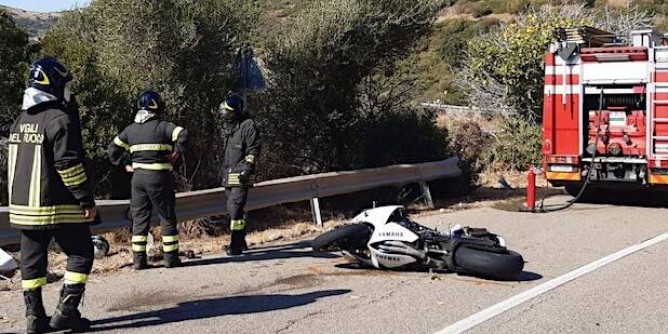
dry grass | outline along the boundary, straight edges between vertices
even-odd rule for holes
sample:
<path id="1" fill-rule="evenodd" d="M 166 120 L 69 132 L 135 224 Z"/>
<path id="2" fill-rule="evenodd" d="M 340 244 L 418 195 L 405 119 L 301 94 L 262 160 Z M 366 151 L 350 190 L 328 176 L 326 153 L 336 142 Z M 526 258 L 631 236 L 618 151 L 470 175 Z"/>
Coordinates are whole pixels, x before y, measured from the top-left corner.
<path id="1" fill-rule="evenodd" d="M 609 5 L 612 6 L 620 8 L 629 8 L 631 5 L 632 1 L 630 0 L 605 0 L 604 2 Z"/>
<path id="2" fill-rule="evenodd" d="M 323 228 L 316 226 L 310 222 L 310 212 L 296 209 L 272 208 L 253 213 L 254 220 L 250 222 L 250 229 L 246 238 L 250 248 L 275 243 L 308 238 L 345 223 L 346 219 L 342 216 L 326 221 Z M 131 271 L 132 258 L 131 243 L 131 233 L 129 229 L 121 229 L 101 235 L 110 242 L 109 256 L 95 260 L 92 272 L 96 276 L 119 271 Z M 180 250 L 183 256 L 198 256 L 222 253 L 225 245 L 229 244 L 229 233 L 223 233 L 217 236 L 197 235 L 197 236 L 180 233 Z M 55 246 L 49 254 L 49 282 L 59 281 L 63 277 L 66 263 L 66 256 Z M 153 227 L 150 233 L 154 236 L 155 242 L 149 249 L 149 263 L 160 266 L 162 258 L 159 227 Z M 12 282 L 0 281 L 0 291 L 20 289 L 20 272 L 9 273 Z M 18 252 L 11 253 L 15 258 L 19 256 Z M 265 218 L 270 216 L 274 217 L 273 221 Z"/>

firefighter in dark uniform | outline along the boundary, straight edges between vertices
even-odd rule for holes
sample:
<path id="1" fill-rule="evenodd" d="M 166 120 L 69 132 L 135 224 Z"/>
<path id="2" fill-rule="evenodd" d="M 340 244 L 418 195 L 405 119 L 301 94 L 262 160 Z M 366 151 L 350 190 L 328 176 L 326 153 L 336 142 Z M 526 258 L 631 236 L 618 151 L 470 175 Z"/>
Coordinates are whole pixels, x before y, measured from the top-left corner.
<path id="1" fill-rule="evenodd" d="M 245 237 L 246 222 L 244 216 L 244 207 L 247 200 L 248 188 L 253 186 L 255 166 L 260 150 L 260 136 L 254 122 L 244 111 L 244 98 L 237 94 L 232 94 L 221 105 L 219 111 L 225 120 L 224 137 L 223 183 L 227 197 L 227 206 L 231 223 L 231 240 L 226 249 L 228 255 L 241 255 L 247 248 Z"/>
<path id="2" fill-rule="evenodd" d="M 180 266 L 177 222 L 175 212 L 175 179 L 173 173 L 173 166 L 185 152 L 187 140 L 187 130 L 160 118 L 165 110 L 165 103 L 158 93 L 146 90 L 138 99 L 138 111 L 135 117 L 134 123 L 125 128 L 109 145 L 108 152 L 112 164 L 124 166 L 125 170 L 132 173 L 131 207 L 133 223 L 132 247 L 134 268 L 138 270 L 147 269 L 147 237 L 149 232 L 152 209 L 156 208 L 161 220 L 164 265 L 168 268 Z M 125 151 L 130 152 L 131 160 L 126 159 Z"/>
<path id="3" fill-rule="evenodd" d="M 83 163 L 83 146 L 81 140 L 81 126 L 67 107 L 71 98 L 66 84 L 73 79 L 68 70 L 54 58 L 44 58 L 30 65 L 28 82 L 23 101 L 23 112 L 11 127 L 8 151 L 8 176 L 11 226 L 21 231 L 20 243 L 22 284 L 26 306 L 27 333 L 38 333 L 65 329 L 84 330 L 90 326 L 89 320 L 82 318 L 78 309 L 93 262 L 93 248 L 89 224 L 96 222 L 97 210 Z M 67 256 L 67 262 L 64 283 L 56 310 L 50 321 L 45 314 L 41 290 L 46 283 L 48 246 L 53 238 Z"/>

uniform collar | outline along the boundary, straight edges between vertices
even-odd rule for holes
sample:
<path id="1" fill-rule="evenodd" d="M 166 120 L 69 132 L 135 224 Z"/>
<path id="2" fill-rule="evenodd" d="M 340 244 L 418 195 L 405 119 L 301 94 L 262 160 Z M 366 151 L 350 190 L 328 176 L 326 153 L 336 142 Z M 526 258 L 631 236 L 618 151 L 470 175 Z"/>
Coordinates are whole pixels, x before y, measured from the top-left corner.
<path id="1" fill-rule="evenodd" d="M 51 94 L 39 90 L 32 87 L 28 87 L 24 92 L 22 110 L 27 110 L 39 104 L 57 101 L 58 99 L 57 97 Z"/>
<path id="2" fill-rule="evenodd" d="M 142 109 L 140 109 L 136 114 L 134 121 L 137 123 L 141 124 L 145 123 L 149 121 L 157 116 L 155 113 Z"/>

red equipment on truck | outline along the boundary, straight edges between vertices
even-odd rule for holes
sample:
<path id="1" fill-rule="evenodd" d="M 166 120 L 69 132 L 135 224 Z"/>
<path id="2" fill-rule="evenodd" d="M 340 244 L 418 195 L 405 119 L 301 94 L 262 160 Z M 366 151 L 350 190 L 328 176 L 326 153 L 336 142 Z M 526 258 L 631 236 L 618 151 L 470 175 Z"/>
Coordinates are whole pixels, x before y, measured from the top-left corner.
<path id="1" fill-rule="evenodd" d="M 574 196 L 580 191 L 588 177 L 590 183 L 614 185 L 623 182 L 646 186 L 668 185 L 668 46 L 663 46 L 665 40 L 653 30 L 641 30 L 632 32 L 628 41 L 622 42 L 610 33 L 588 27 L 580 27 L 569 29 L 558 29 L 555 33 L 556 38 L 545 57 L 545 74 L 542 153 L 545 178 L 556 186 L 565 186 L 567 191 Z"/>

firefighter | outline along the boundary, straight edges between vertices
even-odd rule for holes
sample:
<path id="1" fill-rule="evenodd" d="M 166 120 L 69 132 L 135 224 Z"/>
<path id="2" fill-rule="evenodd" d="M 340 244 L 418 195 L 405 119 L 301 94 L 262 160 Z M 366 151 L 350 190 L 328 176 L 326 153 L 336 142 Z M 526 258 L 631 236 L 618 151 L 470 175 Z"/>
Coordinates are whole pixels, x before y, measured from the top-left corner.
<path id="1" fill-rule="evenodd" d="M 167 269 L 181 265 L 178 255 L 179 249 L 177 223 L 175 212 L 175 181 L 173 173 L 173 165 L 177 163 L 185 152 L 187 140 L 187 130 L 161 118 L 165 111 L 165 103 L 158 93 L 151 91 L 144 91 L 138 99 L 138 110 L 135 116 L 134 123 L 125 128 L 109 145 L 108 152 L 111 162 L 116 166 L 122 165 L 128 173 L 132 173 L 131 206 L 133 225 L 132 247 L 134 269 L 142 270 L 147 268 L 147 237 L 149 232 L 152 209 L 155 207 L 160 217 L 162 233 L 164 264 Z M 126 159 L 125 151 L 130 153 L 130 160 Z"/>
<path id="2" fill-rule="evenodd" d="M 249 188 L 253 185 L 256 161 L 260 150 L 260 137 L 254 122 L 244 110 L 244 98 L 237 94 L 232 94 L 221 105 L 219 110 L 225 122 L 224 131 L 223 185 L 227 196 L 227 206 L 231 223 L 231 242 L 226 248 L 227 254 L 232 256 L 241 255 L 247 248 L 245 237 L 246 222 L 244 216 L 244 207 L 246 203 Z"/>
<path id="3" fill-rule="evenodd" d="M 11 128 L 8 149 L 8 176 L 11 226 L 20 230 L 21 265 L 22 285 L 26 307 L 27 333 L 38 333 L 63 329 L 84 330 L 90 327 L 90 322 L 82 317 L 78 309 L 93 262 L 93 247 L 89 225 L 96 222 L 97 210 L 83 163 L 83 146 L 81 140 L 81 126 L 68 107 L 71 98 L 67 85 L 73 78 L 68 70 L 54 58 L 44 58 L 30 65 L 27 86 L 24 94 L 22 112 Z M 47 252 L 53 238 L 67 256 L 66 270 L 58 304 L 50 322 L 45 313 L 41 291 L 47 280 Z"/>

